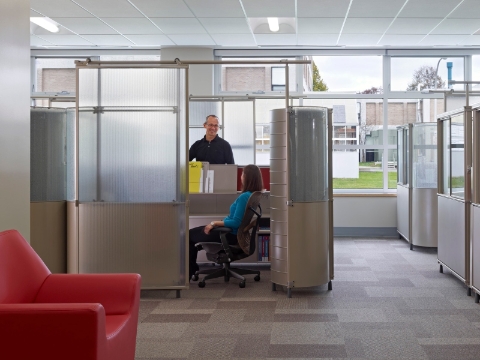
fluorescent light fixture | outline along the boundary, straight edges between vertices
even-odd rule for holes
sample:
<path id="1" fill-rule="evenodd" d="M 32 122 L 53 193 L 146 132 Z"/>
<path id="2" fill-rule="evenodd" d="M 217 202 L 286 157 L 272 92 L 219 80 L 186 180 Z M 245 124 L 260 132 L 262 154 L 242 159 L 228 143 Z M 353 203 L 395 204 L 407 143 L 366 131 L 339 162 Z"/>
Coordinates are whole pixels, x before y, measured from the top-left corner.
<path id="1" fill-rule="evenodd" d="M 30 21 L 43 28 L 51 32 L 55 33 L 59 32 L 59 28 L 56 23 L 52 20 L 46 17 L 30 17 Z"/>
<path id="2" fill-rule="evenodd" d="M 275 32 L 279 31 L 279 27 L 278 18 L 276 17 L 269 17 L 267 18 L 268 22 L 270 31 Z"/>

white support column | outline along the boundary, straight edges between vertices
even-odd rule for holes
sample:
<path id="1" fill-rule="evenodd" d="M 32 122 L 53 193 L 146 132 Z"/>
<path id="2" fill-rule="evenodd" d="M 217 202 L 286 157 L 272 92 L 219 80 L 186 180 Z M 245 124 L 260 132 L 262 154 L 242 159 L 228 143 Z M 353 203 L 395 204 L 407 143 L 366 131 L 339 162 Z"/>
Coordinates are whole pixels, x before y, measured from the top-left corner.
<path id="1" fill-rule="evenodd" d="M 1 81 L 0 92 L 0 231 L 11 229 L 17 229 L 28 241 L 30 238 L 30 47 L 29 22 L 30 2 L 26 0 L 0 1 L 0 77 Z"/>

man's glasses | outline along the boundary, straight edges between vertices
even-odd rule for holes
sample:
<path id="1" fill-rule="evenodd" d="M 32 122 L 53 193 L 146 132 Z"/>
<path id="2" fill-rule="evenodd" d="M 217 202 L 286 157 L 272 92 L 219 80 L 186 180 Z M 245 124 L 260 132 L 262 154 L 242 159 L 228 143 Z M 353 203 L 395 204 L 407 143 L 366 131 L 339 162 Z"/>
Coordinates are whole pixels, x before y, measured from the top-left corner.
<path id="1" fill-rule="evenodd" d="M 213 128 L 219 128 L 219 125 L 215 124 L 207 124 L 208 127 Z"/>

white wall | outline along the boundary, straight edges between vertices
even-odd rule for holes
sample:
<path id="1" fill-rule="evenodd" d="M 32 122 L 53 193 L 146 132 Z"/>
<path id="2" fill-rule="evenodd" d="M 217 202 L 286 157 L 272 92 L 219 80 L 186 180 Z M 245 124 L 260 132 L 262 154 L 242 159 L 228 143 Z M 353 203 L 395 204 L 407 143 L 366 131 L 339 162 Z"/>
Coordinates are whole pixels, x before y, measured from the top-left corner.
<path id="1" fill-rule="evenodd" d="M 334 227 L 369 227 L 373 228 L 377 227 L 382 228 L 396 228 L 396 196 L 334 196 L 334 201 L 333 205 L 334 211 Z"/>
<path id="2" fill-rule="evenodd" d="M 29 20 L 30 4 L 28 0 L 17 0 L 13 1 L 0 1 L 0 154 L 0 231 L 8 229 L 18 229 L 26 239 L 30 239 L 30 97 L 30 51 Z"/>
<path id="3" fill-rule="evenodd" d="M 214 83 L 213 79 L 214 69 L 214 65 L 191 65 L 189 69 L 189 94 L 198 96 L 207 95 L 214 95 Z M 161 60 L 164 61 L 173 60 L 177 58 L 184 61 L 190 60 L 213 61 L 214 59 L 214 52 L 212 48 L 204 48 L 200 47 L 198 48 L 180 47 L 162 47 L 161 54 Z"/>

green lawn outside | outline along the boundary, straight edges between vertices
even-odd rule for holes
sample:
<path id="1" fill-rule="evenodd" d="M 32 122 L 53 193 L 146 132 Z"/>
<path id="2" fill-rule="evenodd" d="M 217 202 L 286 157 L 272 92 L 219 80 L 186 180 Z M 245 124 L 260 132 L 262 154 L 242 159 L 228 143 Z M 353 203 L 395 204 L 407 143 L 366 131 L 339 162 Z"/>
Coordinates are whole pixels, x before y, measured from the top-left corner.
<path id="1" fill-rule="evenodd" d="M 359 179 L 341 178 L 333 178 L 333 189 L 383 189 L 383 172 L 379 171 L 359 171 Z M 397 186 L 397 172 L 388 172 L 388 189 L 395 189 Z"/>

